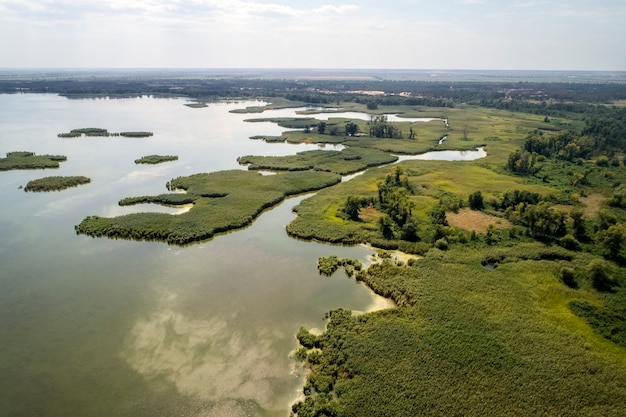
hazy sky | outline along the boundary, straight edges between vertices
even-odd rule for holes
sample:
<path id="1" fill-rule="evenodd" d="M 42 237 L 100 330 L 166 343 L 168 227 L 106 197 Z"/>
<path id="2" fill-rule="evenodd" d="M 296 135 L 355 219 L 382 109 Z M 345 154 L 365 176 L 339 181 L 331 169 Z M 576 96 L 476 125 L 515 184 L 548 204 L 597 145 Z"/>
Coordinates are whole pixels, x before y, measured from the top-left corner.
<path id="1" fill-rule="evenodd" d="M 307 68 L 486 69 L 626 70 L 626 0 L 367 0 L 363 1 L 301 0 L 0 0 L 0 67 L 101 67 Z"/>

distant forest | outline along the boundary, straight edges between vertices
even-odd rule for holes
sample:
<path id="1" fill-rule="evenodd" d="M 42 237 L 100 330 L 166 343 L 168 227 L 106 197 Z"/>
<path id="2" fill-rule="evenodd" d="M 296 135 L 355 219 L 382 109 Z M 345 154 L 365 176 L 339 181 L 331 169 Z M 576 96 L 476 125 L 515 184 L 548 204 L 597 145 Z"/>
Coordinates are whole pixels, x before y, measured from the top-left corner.
<path id="1" fill-rule="evenodd" d="M 538 114 L 557 115 L 563 112 L 586 113 L 593 112 L 595 104 L 611 105 L 626 98 L 626 83 L 601 80 L 597 82 L 493 81 L 423 81 L 378 79 L 374 78 L 334 79 L 256 78 L 252 75 L 217 78 L 197 76 L 193 77 L 141 74 L 100 77 L 73 77 L 70 72 L 63 76 L 53 77 L 40 76 L 0 77 L 0 93 L 30 92 L 35 93 L 56 93 L 67 97 L 126 96 L 150 95 L 161 96 L 182 96 L 203 101 L 228 98 L 239 98 L 280 97 L 311 104 L 325 104 L 347 102 L 374 103 L 378 105 L 417 105 L 437 107 L 451 107 L 461 103 L 465 103 L 517 111 L 524 111 Z M 385 92 L 378 95 L 364 94 L 364 92 Z"/>

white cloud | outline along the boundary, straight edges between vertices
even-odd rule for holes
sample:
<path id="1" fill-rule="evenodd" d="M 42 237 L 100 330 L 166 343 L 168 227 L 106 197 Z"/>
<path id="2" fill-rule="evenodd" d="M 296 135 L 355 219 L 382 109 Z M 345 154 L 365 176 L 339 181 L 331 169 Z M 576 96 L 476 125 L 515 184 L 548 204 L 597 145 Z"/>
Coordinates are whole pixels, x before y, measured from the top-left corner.
<path id="1" fill-rule="evenodd" d="M 583 56 L 597 68 L 626 68 L 626 63 L 617 52 L 626 33 L 626 8 L 620 0 L 571 1 L 567 5 L 551 0 L 514 0 L 506 3 L 486 0 L 429 0 L 380 3 L 349 0 L 305 0 L 290 3 L 285 0 L 89 0 L 0 0 L 0 36 L 13 42 L 0 43 L 0 56 L 11 65 L 48 66 L 169 66 L 330 67 L 351 66 L 374 67 L 516 67 L 540 66 L 555 56 L 556 52 L 532 47 L 549 41 L 559 46 L 559 51 L 577 51 L 568 59 L 563 53 L 558 57 L 563 68 L 579 67 Z M 492 52 L 496 41 L 516 48 L 503 47 L 498 54 Z M 589 46 L 591 40 L 605 49 Z M 507 55 L 510 48 L 517 53 Z"/>
<path id="2" fill-rule="evenodd" d="M 338 6 L 328 5 L 324 5 L 318 8 L 313 10 L 315 14 L 316 13 L 322 15 L 331 16 L 342 15 L 359 9 L 358 5 L 350 4 L 346 4 Z"/>

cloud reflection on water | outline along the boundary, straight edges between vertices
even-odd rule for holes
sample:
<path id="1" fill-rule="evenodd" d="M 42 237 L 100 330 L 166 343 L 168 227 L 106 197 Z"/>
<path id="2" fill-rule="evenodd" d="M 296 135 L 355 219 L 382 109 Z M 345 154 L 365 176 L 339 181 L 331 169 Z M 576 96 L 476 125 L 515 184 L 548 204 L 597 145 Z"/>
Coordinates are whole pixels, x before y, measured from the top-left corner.
<path id="1" fill-rule="evenodd" d="M 240 330 L 241 326 L 230 325 L 228 319 L 217 317 L 205 320 L 191 318 L 170 309 L 166 309 L 137 320 L 128 336 L 121 356 L 138 372 L 148 380 L 164 379 L 172 383 L 181 394 L 208 402 L 214 405 L 204 416 L 230 416 L 249 415 L 250 401 L 267 410 L 279 405 L 275 404 L 275 385 L 285 376 L 281 363 L 274 363 L 276 355 L 272 345 L 275 335 L 263 330 L 251 330 L 245 333 Z"/>

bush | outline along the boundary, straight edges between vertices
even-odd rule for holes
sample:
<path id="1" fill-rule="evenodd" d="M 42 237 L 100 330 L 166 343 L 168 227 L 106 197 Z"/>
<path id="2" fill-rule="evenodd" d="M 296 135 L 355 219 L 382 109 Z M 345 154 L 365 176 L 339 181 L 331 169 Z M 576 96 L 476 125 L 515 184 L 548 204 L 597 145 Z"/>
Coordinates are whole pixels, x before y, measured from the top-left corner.
<path id="1" fill-rule="evenodd" d="M 562 267 L 559 272 L 559 277 L 562 282 L 569 287 L 574 289 L 578 288 L 578 283 L 576 280 L 576 275 L 574 269 L 573 269 L 569 267 Z"/>
<path id="2" fill-rule="evenodd" d="M 595 162 L 597 166 L 604 167 L 608 167 L 609 165 L 609 161 L 608 157 L 604 156 L 601 156 L 600 158 L 599 156 Z"/>
<path id="3" fill-rule="evenodd" d="M 604 292 L 608 292 L 612 291 L 614 286 L 617 284 L 616 280 L 612 277 L 609 265 L 604 261 L 600 259 L 594 259 L 588 264 L 587 269 L 593 286 L 596 290 Z"/>
<path id="4" fill-rule="evenodd" d="M 469 195 L 469 205 L 472 210 L 482 210 L 484 207 L 484 202 L 483 197 L 481 191 L 477 191 Z"/>
<path id="5" fill-rule="evenodd" d="M 580 251 L 581 249 L 581 244 L 573 235 L 569 234 L 559 239 L 558 244 L 562 247 L 566 249 L 576 251 Z"/>
<path id="6" fill-rule="evenodd" d="M 447 240 L 442 238 L 440 239 L 438 239 L 435 243 L 435 247 L 438 249 L 443 250 L 447 250 L 449 245 Z"/>
<path id="7" fill-rule="evenodd" d="M 296 336 L 300 344 L 304 347 L 308 349 L 312 349 L 318 345 L 318 338 L 310 333 L 306 328 L 300 327 L 298 331 Z"/>

